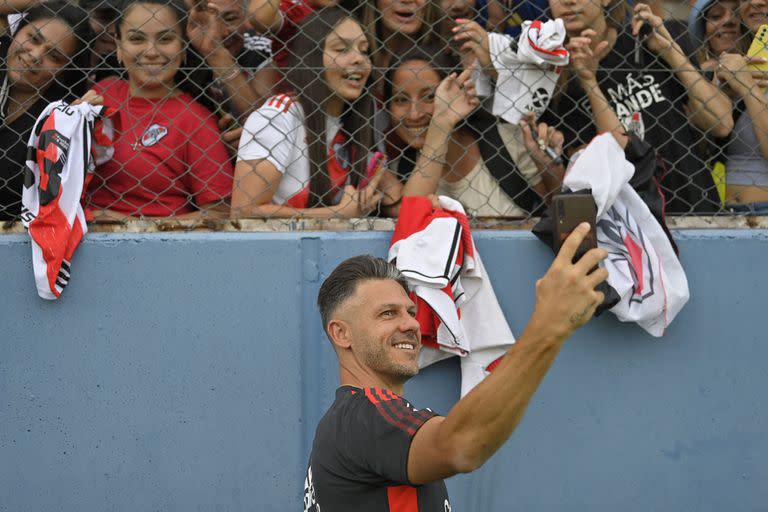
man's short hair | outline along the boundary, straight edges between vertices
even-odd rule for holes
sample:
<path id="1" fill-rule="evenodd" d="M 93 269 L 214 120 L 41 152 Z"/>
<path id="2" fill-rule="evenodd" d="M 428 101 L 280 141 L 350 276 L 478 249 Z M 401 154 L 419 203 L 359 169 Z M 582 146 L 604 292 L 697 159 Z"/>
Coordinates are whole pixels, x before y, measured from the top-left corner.
<path id="1" fill-rule="evenodd" d="M 394 265 L 381 258 L 365 255 L 360 255 L 345 260 L 335 268 L 322 284 L 318 296 L 317 303 L 319 308 L 324 329 L 326 329 L 332 315 L 338 307 L 355 293 L 358 284 L 362 281 L 373 279 L 392 280 L 398 282 L 408 294 L 408 287 L 406 279 Z"/>

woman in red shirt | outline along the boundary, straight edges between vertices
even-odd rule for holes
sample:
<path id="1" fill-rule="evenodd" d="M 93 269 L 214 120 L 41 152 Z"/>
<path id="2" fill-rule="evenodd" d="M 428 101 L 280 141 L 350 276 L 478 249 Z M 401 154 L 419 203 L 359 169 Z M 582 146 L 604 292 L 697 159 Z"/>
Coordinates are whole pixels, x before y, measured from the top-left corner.
<path id="1" fill-rule="evenodd" d="M 226 216 L 229 211 L 228 201 L 232 188 L 232 168 L 213 115 L 183 90 L 193 84 L 181 69 L 187 66 L 184 36 L 185 10 L 171 0 L 137 0 L 126 4 L 117 25 L 118 37 L 117 57 L 126 70 L 127 80 L 108 78 L 97 83 L 93 88 L 115 112 L 111 117 L 115 128 L 114 155 L 110 161 L 98 167 L 90 188 L 90 206 L 95 207 L 96 219 L 121 219 L 127 216 L 166 217 L 181 217 Z"/>

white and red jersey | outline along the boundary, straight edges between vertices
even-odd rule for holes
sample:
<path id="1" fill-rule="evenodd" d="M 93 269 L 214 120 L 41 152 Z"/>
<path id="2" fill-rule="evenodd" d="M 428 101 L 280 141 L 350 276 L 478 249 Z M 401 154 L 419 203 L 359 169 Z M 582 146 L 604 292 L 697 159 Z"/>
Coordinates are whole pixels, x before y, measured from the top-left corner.
<path id="1" fill-rule="evenodd" d="M 557 84 L 561 70 L 568 65 L 570 56 L 564 45 L 566 32 L 562 19 L 545 21 L 525 21 L 516 45 L 510 36 L 505 34 L 489 34 L 488 42 L 491 61 L 498 74 L 493 92 L 492 113 L 510 123 L 516 125 L 527 112 L 534 112 L 537 119 L 546 110 Z M 478 94 L 485 96 L 491 93 L 491 81 L 485 73 L 478 73 Z"/>
<path id="2" fill-rule="evenodd" d="M 97 156 L 92 142 L 95 136 L 104 144 L 105 139 L 95 134 L 96 122 L 107 109 L 84 103 L 72 107 L 61 100 L 48 105 L 40 115 L 30 135 L 22 199 L 22 220 L 31 238 L 34 274 L 39 296 L 50 300 L 58 298 L 70 279 L 70 263 L 73 255 L 87 229 L 81 198 L 94 169 Z"/>
<path id="3" fill-rule="evenodd" d="M 453 355 L 461 356 L 461 396 L 465 395 L 494 369 L 515 340 L 496 298 L 492 285 L 473 242 L 466 215 L 460 203 L 448 197 L 439 196 L 441 208 L 433 209 L 431 202 L 427 197 L 404 197 L 387 259 L 394 263 L 408 281 L 412 299 L 417 305 L 417 318 L 422 336 L 423 348 L 419 357 L 419 366 L 422 368 Z"/>
<path id="4" fill-rule="evenodd" d="M 304 114 L 301 105 L 289 95 L 281 94 L 270 98 L 258 109 L 249 116 L 244 126 L 239 145 L 237 161 L 268 160 L 282 175 L 281 181 L 275 188 L 272 200 L 274 204 L 287 204 L 296 208 L 306 208 L 309 201 L 310 164 L 306 130 L 304 124 Z M 347 139 L 343 132 L 340 118 L 326 116 L 326 142 L 328 149 L 327 169 L 332 186 L 340 192 L 348 181 L 349 160 L 346 156 L 345 145 Z"/>
<path id="5" fill-rule="evenodd" d="M 636 169 L 626 158 L 624 150 L 610 132 L 595 137 L 577 159 L 575 155 L 563 181 L 564 188 L 574 191 L 590 189 L 598 209 L 596 230 L 598 246 L 608 251 L 609 257 L 602 263 L 608 271 L 607 283 L 616 290 L 621 299 L 610 309 L 622 322 L 635 322 L 653 336 L 660 337 L 689 299 L 689 289 L 686 275 L 669 238 L 646 204 L 628 183 Z"/>

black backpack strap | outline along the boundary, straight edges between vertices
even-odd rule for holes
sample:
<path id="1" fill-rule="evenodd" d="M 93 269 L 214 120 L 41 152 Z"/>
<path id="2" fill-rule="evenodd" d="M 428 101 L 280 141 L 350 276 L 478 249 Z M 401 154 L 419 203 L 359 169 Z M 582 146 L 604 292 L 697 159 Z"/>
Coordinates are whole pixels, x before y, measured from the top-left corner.
<path id="1" fill-rule="evenodd" d="M 531 187 L 520 171 L 504 142 L 499 132 L 499 120 L 489 113 L 480 109 L 470 120 L 469 125 L 476 132 L 479 149 L 486 166 L 498 183 L 500 187 L 516 205 L 532 216 L 540 216 L 544 208 L 544 204 L 540 196 Z"/>

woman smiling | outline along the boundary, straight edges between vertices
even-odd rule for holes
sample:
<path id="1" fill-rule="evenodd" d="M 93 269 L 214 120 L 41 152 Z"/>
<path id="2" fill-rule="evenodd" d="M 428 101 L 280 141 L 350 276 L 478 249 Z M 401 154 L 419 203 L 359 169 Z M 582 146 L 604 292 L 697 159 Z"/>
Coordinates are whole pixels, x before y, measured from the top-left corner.
<path id="1" fill-rule="evenodd" d="M 233 216 L 306 217 L 358 217 L 366 215 L 375 209 L 394 205 L 400 197 L 400 185 L 395 176 L 383 169 L 378 172 L 379 160 L 371 154 L 375 148 L 372 123 L 374 99 L 368 84 L 372 69 L 369 55 L 370 45 L 360 24 L 344 8 L 332 7 L 321 10 L 305 19 L 292 47 L 293 61 L 288 73 L 289 82 L 300 94 L 274 96 L 248 118 L 240 141 L 232 201 Z"/>
<path id="2" fill-rule="evenodd" d="M 95 91 L 104 97 L 104 103 L 115 110 L 114 119 L 116 134 L 113 159 L 99 167 L 91 184 L 90 204 L 97 208 L 97 219 L 121 219 L 127 216 L 178 217 L 226 216 L 228 209 L 226 202 L 231 192 L 232 170 L 213 115 L 184 90 L 194 85 L 185 74 L 184 9 L 172 1 L 160 0 L 128 0 L 117 23 L 118 39 L 117 55 L 127 74 L 128 80 L 109 78 L 96 84 Z"/>
<path id="3" fill-rule="evenodd" d="M 14 35 L 5 34 L 0 39 L 0 220 L 15 220 L 20 216 L 24 169 L 30 132 L 37 118 L 48 103 L 57 100 L 74 100 L 85 92 L 87 77 L 86 73 L 90 60 L 88 44 L 92 37 L 85 12 L 69 3 L 55 1 L 36 7 L 27 12 Z"/>

